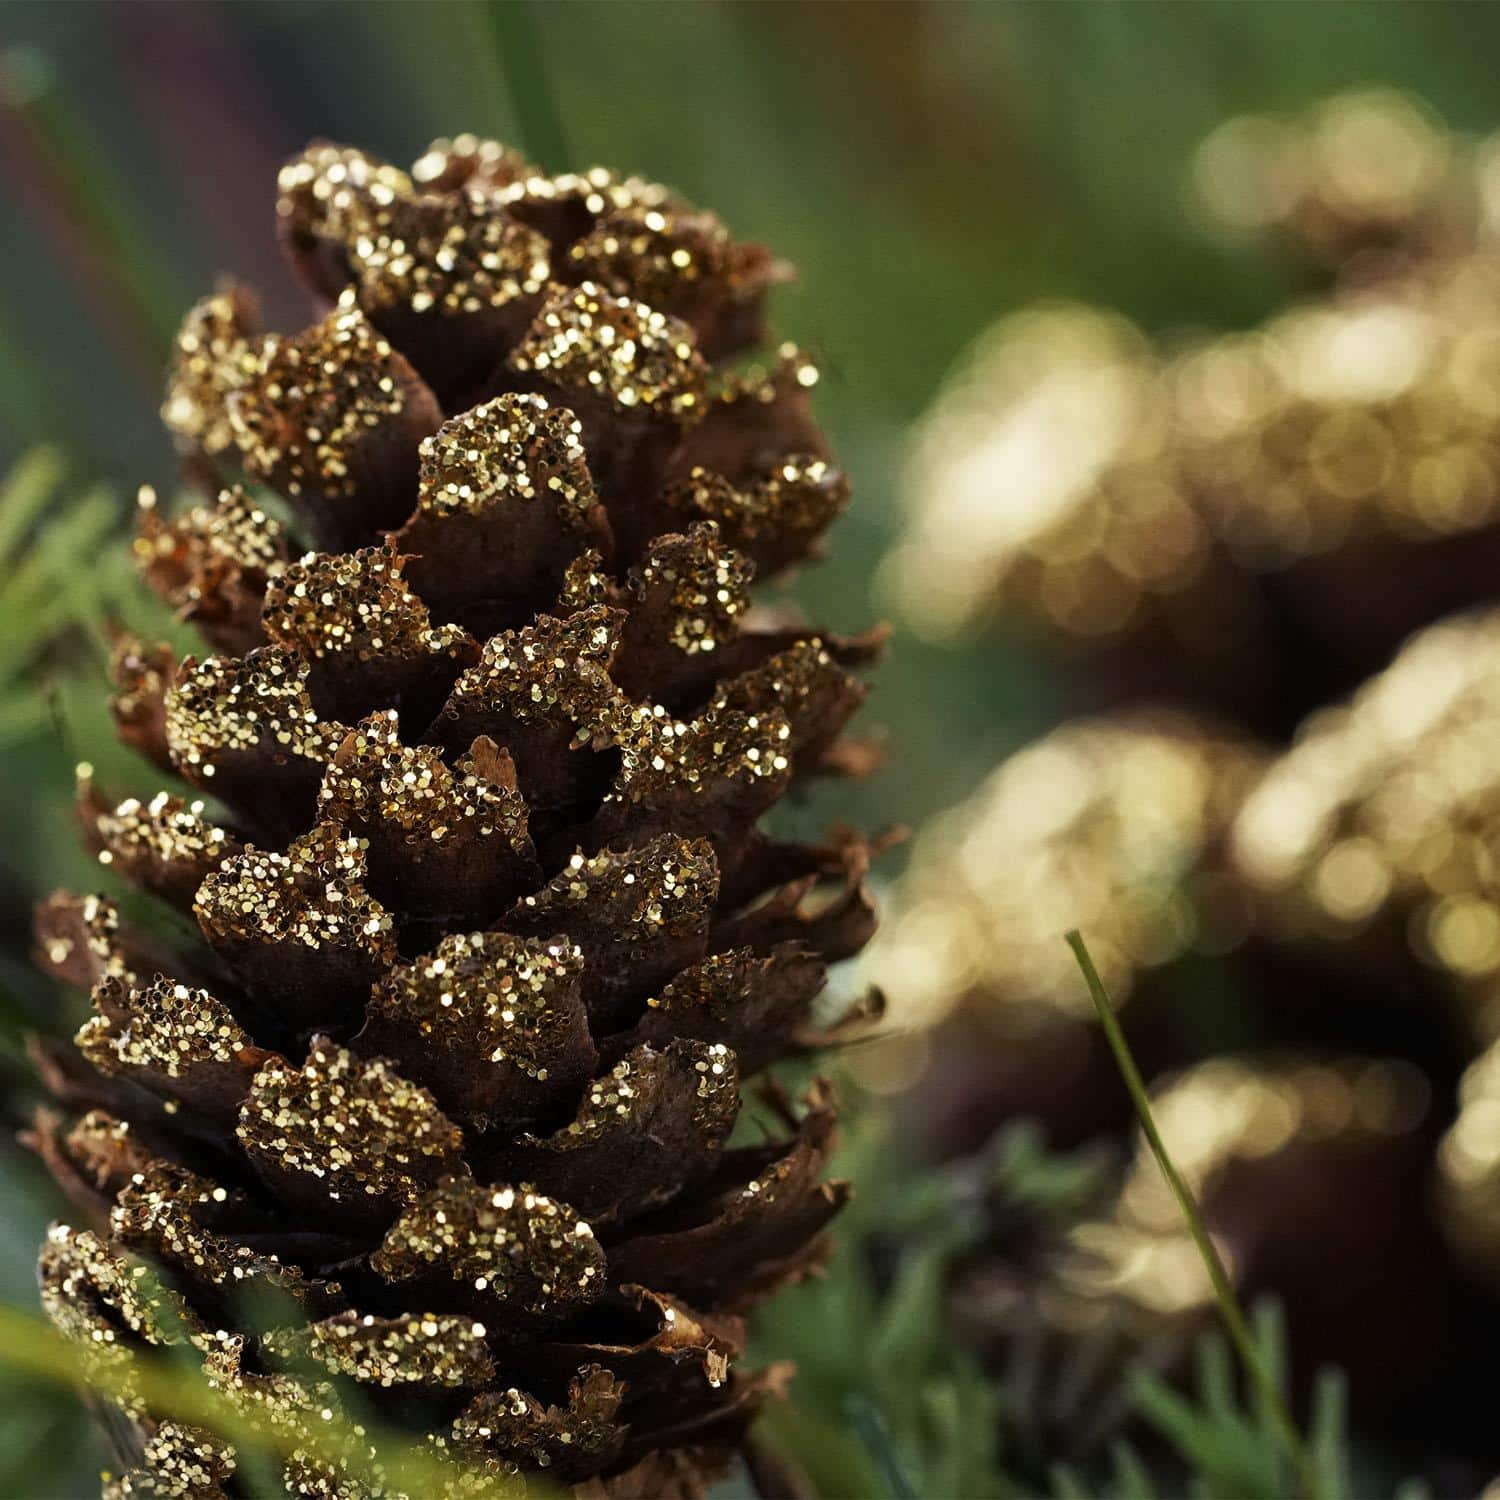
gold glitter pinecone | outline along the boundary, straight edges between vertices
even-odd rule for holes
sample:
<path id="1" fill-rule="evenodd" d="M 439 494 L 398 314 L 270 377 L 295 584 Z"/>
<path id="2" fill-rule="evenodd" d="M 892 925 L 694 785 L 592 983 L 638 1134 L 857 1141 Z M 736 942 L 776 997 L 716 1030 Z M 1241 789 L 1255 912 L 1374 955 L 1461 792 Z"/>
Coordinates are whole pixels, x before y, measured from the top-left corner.
<path id="1" fill-rule="evenodd" d="M 1075 305 L 1039 305 L 1008 316 L 981 337 L 919 425 L 907 482 L 908 524 L 883 573 L 913 628 L 940 639 L 997 621 L 1027 634 L 1074 679 L 1077 706 L 1093 711 L 1152 700 L 1209 709 L 1272 740 L 1286 741 L 1305 716 L 1383 668 L 1410 633 L 1448 613 L 1491 600 L 1500 559 L 1500 419 L 1495 356 L 1500 348 L 1500 136 L 1479 145 L 1441 129 L 1401 96 L 1362 91 L 1330 100 L 1306 121 L 1231 120 L 1200 147 L 1199 185 L 1219 214 L 1243 228 L 1257 226 L 1322 263 L 1317 291 L 1283 307 L 1256 328 L 1187 339 L 1153 338 L 1116 313 Z"/>
<path id="2" fill-rule="evenodd" d="M 754 610 L 749 586 L 811 556 L 848 494 L 808 408 L 816 368 L 789 346 L 771 370 L 722 366 L 761 340 L 763 296 L 785 268 L 661 186 L 601 170 L 547 178 L 504 147 L 466 137 L 435 143 L 409 174 L 354 150 L 318 143 L 282 170 L 277 211 L 286 249 L 325 315 L 297 335 L 262 334 L 248 293 L 228 287 L 194 307 L 180 332 L 164 413 L 206 502 L 168 518 L 145 493 L 136 547 L 146 578 L 212 646 L 202 658 L 126 640 L 117 652 L 115 714 L 124 740 L 191 788 L 116 802 L 83 778 L 80 811 L 101 863 L 191 916 L 199 934 L 167 942 L 133 930 L 108 896 L 53 896 L 38 914 L 41 960 L 94 999 L 75 1046 L 38 1048 L 57 1106 L 37 1119 L 33 1142 L 92 1227 L 53 1229 L 40 1266 L 46 1310 L 112 1385 L 131 1466 L 110 1495 L 235 1494 L 236 1456 L 221 1438 L 155 1413 L 131 1382 L 136 1351 L 180 1342 L 225 1397 L 297 1437 L 329 1412 L 356 1412 L 429 1441 L 456 1494 L 510 1493 L 528 1473 L 610 1494 L 697 1494 L 786 1372 L 740 1370 L 745 1312 L 814 1265 L 845 1186 L 822 1179 L 834 1117 L 823 1085 L 800 1108 L 768 1092 L 780 1129 L 730 1144 L 745 1079 L 820 1038 L 811 1014 L 829 963 L 856 952 L 873 930 L 862 842 L 778 843 L 756 825 L 796 781 L 864 763 L 841 731 L 865 693 L 849 670 L 874 656 L 877 638 L 839 639 Z M 345 1459 L 307 1450 L 286 1465 L 290 1493 L 345 1496 L 392 1493 L 349 1446 Z"/>

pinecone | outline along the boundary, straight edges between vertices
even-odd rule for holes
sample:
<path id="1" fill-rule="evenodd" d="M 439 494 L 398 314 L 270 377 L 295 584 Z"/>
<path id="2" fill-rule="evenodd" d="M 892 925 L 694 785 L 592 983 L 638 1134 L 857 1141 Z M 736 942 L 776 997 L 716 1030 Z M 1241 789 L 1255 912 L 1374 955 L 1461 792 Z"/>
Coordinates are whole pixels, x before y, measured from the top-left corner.
<path id="1" fill-rule="evenodd" d="M 986 337 L 922 426 L 911 475 L 912 524 L 888 571 L 917 626 L 945 635 L 998 614 L 1070 649 L 1082 702 L 1116 716 L 1071 721 L 1000 766 L 984 791 L 930 825 L 872 955 L 897 993 L 926 999 L 944 1025 L 923 1042 L 907 1116 L 952 1150 L 1017 1117 L 1037 1117 L 1055 1144 L 1123 1135 L 1132 1111 L 1060 932 L 1079 926 L 1112 992 L 1169 1150 L 1191 1183 L 1243 1296 L 1274 1292 L 1286 1307 L 1292 1380 L 1304 1395 L 1320 1363 L 1336 1363 L 1348 1378 L 1354 1434 L 1441 1494 L 1478 1493 L 1500 1461 L 1483 1392 L 1500 1319 L 1500 982 L 1500 782 L 1493 748 L 1500 730 L 1500 410 L 1491 373 L 1500 325 L 1497 146 L 1446 132 L 1409 101 L 1378 90 L 1333 99 L 1300 120 L 1231 120 L 1199 149 L 1198 189 L 1218 218 L 1296 261 L 1310 296 L 1254 329 L 1173 348 L 1098 310 L 1042 307 L 1006 320 Z M 1132 1333 L 1189 1328 L 1211 1310 L 1201 1262 L 1140 1140 L 1115 1202 L 1052 1268 L 1085 1307 L 1124 1316 Z M 998 1032 L 1007 1061 L 983 1072 L 973 1061 Z M 1174 734 L 1163 719 L 1163 702 L 1193 714 Z M 1211 716 L 1224 716 L 1248 736 L 1232 742 Z M 1001 1331 L 1020 1346 L 1029 1333 L 1018 1319 Z"/>
<path id="2" fill-rule="evenodd" d="M 990 329 L 920 424 L 909 483 L 910 523 L 886 570 L 915 627 L 942 637 L 996 616 L 1027 631 L 1078 675 L 1080 708 L 1163 701 L 1213 710 L 1272 740 L 1287 740 L 1304 717 L 1385 666 L 1407 636 L 1442 615 L 1492 598 L 1500 547 L 1500 410 L 1494 399 L 1494 354 L 1500 334 L 1500 220 L 1495 216 L 1497 151 L 1439 131 L 1408 105 L 1364 93 L 1331 101 L 1305 128 L 1259 120 L 1231 122 L 1202 146 L 1199 177 L 1224 215 L 1261 226 L 1335 268 L 1317 294 L 1250 329 L 1175 346 L 1153 341 L 1119 315 L 1076 306 L 1027 309 Z"/>
<path id="3" fill-rule="evenodd" d="M 1449 254 L 1471 244 L 1491 190 L 1492 154 L 1449 130 L 1420 100 L 1396 90 L 1379 86 L 1351 90 L 1320 101 L 1299 115 L 1237 115 L 1211 131 L 1197 149 L 1192 180 L 1200 206 L 1219 227 L 1233 234 L 1254 235 L 1333 277 L 1350 269 Z"/>
<path id="4" fill-rule="evenodd" d="M 823 1084 L 799 1108 L 768 1090 L 779 1129 L 731 1144 L 745 1079 L 823 1037 L 811 1015 L 829 963 L 858 951 L 873 930 L 862 841 L 844 833 L 824 847 L 778 842 L 756 826 L 796 781 L 865 762 L 842 734 L 879 638 L 838 639 L 752 607 L 750 585 L 811 557 L 848 493 L 808 409 L 816 368 L 789 345 L 771 370 L 722 366 L 761 340 L 763 298 L 784 267 L 658 185 L 604 171 L 547 177 L 498 144 L 467 137 L 434 143 L 409 174 L 352 149 L 317 143 L 281 172 L 278 226 L 322 319 L 294 336 L 261 333 L 250 294 L 229 286 L 195 306 L 182 327 L 163 414 L 206 501 L 169 518 L 145 491 L 136 548 L 146 579 L 214 649 L 198 658 L 127 639 L 117 651 L 115 713 L 122 738 L 189 787 L 120 802 L 82 779 L 81 818 L 101 862 L 190 917 L 151 936 L 105 895 L 52 897 L 37 918 L 41 961 L 94 1000 L 74 1046 L 37 1049 L 59 1107 L 38 1117 L 33 1142 L 91 1226 L 54 1228 L 40 1264 L 44 1304 L 58 1325 L 121 1384 L 130 1469 L 112 1495 L 232 1495 L 236 1457 L 219 1436 L 173 1422 L 130 1393 L 133 1351 L 185 1341 L 224 1396 L 298 1437 L 319 1412 L 354 1410 L 428 1440 L 458 1493 L 506 1493 L 531 1472 L 599 1494 L 697 1494 L 787 1372 L 738 1369 L 746 1310 L 814 1266 L 846 1186 L 822 1179 L 835 1121 Z M 347 1460 L 302 1452 L 285 1469 L 293 1494 L 389 1494 L 350 1450 Z"/>
<path id="5" fill-rule="evenodd" d="M 1456 1284 L 1437 1225 L 1419 1206 L 1425 1203 L 1437 1130 L 1431 1090 L 1423 1072 L 1403 1059 L 1283 1053 L 1223 1055 L 1158 1080 L 1153 1088 L 1156 1123 L 1196 1199 L 1242 1297 L 1248 1302 L 1266 1293 L 1279 1299 L 1294 1337 L 1292 1374 L 1305 1389 L 1319 1368 L 1335 1363 L 1348 1376 L 1360 1420 L 1391 1417 L 1432 1389 L 1464 1353 L 1466 1323 L 1481 1314 Z M 1059 1276 L 1087 1301 L 1122 1304 L 1142 1327 L 1200 1327 L 1214 1317 L 1214 1296 L 1205 1268 L 1148 1147 L 1139 1140 L 1113 1209 L 1075 1232 L 1073 1261 Z M 1400 1319 L 1373 1316 L 1381 1307 L 1401 1307 Z"/>
<path id="6" fill-rule="evenodd" d="M 1006 760 L 974 795 L 921 831 L 898 904 L 867 957 L 901 998 L 904 1017 L 928 1023 L 915 1044 L 927 1050 L 924 1078 L 912 1098 L 912 1127 L 946 1154 L 976 1150 L 1003 1125 L 1018 1118 L 1039 1121 L 1051 1146 L 1065 1148 L 1129 1126 L 1132 1111 L 1062 932 L 1081 926 L 1142 1066 L 1149 1072 L 1190 1063 L 1202 1020 L 1201 969 L 1248 942 L 1248 904 L 1229 868 L 1228 841 L 1238 810 L 1267 763 L 1266 749 L 1199 716 L 1146 710 L 1068 723 Z"/>

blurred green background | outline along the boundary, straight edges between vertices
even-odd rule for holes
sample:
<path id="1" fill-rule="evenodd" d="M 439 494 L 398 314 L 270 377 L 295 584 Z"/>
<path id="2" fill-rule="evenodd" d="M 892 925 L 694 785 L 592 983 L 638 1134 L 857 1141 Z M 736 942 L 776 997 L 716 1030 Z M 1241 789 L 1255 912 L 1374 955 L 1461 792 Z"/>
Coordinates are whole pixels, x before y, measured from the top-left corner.
<path id="1" fill-rule="evenodd" d="M 897 525 L 905 434 L 965 345 L 994 318 L 1034 299 L 1068 297 L 1114 306 L 1154 331 L 1251 325 L 1286 297 L 1294 270 L 1213 240 L 1194 218 L 1183 185 L 1194 144 L 1230 113 L 1301 106 L 1345 86 L 1380 81 L 1413 90 L 1461 130 L 1500 126 L 1500 10 L 1488 4 L 1137 4 L 861 3 L 455 3 L 117 0 L 110 4 L 7 1 L 0 24 L 0 473 L 40 442 L 58 451 L 63 473 L 33 473 L 40 513 L 99 484 L 105 488 L 48 577 L 78 573 L 107 605 L 120 575 L 104 541 L 141 481 L 172 489 L 174 462 L 156 416 L 167 345 L 180 313 L 225 270 L 260 287 L 272 325 L 296 323 L 302 311 L 272 240 L 274 173 L 281 160 L 320 134 L 407 162 L 434 136 L 465 130 L 515 141 L 552 170 L 604 162 L 660 179 L 719 212 L 738 237 L 767 241 L 801 271 L 776 308 L 779 329 L 818 352 L 826 369 L 820 409 L 857 492 L 827 564 L 800 585 L 821 618 L 848 629 L 883 611 L 876 570 Z M 61 879 L 88 880 L 67 821 L 72 762 L 102 734 L 103 714 L 78 687 L 87 647 L 32 649 L 50 589 L 0 551 L 0 712 L 0 939 L 7 1071 L 20 1079 L 18 1038 L 27 1025 L 66 1026 L 55 996 L 26 967 L 28 901 Z M 1057 699 L 1039 665 L 994 636 L 942 649 L 913 640 L 897 623 L 896 644 L 866 718 L 891 740 L 890 767 L 872 782 L 825 798 L 818 816 L 915 822 L 964 795 L 1006 752 L 1054 722 Z M 0 1391 L 0 1496 L 91 1494 L 100 1456 L 70 1404 Z M 31 1167 L 6 1144 L 0 1294 L 30 1306 L 33 1247 L 54 1205 Z"/>

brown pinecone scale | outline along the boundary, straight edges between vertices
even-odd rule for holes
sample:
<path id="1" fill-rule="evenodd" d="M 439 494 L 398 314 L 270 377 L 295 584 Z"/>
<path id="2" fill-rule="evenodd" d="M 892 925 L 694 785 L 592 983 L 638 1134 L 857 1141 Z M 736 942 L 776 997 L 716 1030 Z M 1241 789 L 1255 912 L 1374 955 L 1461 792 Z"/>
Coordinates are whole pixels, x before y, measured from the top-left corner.
<path id="1" fill-rule="evenodd" d="M 849 490 L 808 410 L 816 367 L 789 346 L 768 367 L 728 363 L 762 342 L 764 297 L 785 268 L 664 188 L 601 170 L 549 178 L 497 143 L 437 141 L 409 173 L 347 148 L 315 144 L 280 174 L 281 237 L 321 316 L 300 334 L 262 333 L 250 294 L 229 286 L 193 307 L 180 332 L 164 412 L 203 501 L 169 516 L 146 494 L 135 547 L 146 579 L 206 640 L 194 657 L 129 639 L 115 653 L 119 733 L 178 786 L 122 801 L 83 778 L 81 818 L 101 861 L 179 914 L 136 931 L 109 896 L 53 896 L 37 917 L 42 961 L 93 997 L 75 1046 L 37 1048 L 56 1106 L 39 1115 L 33 1141 L 84 1217 L 52 1231 L 40 1267 L 45 1307 L 107 1383 L 127 1466 L 107 1494 L 210 1497 L 248 1493 L 244 1462 L 225 1438 L 156 1410 L 131 1375 L 143 1356 L 186 1355 L 230 1403 L 287 1433 L 287 1490 L 318 1497 L 393 1494 L 353 1438 L 341 1454 L 299 1439 L 334 1412 L 427 1442 L 452 1494 L 508 1493 L 532 1474 L 597 1495 L 696 1494 L 786 1372 L 741 1369 L 745 1312 L 815 1264 L 846 1187 L 824 1178 L 834 1116 L 823 1085 L 798 1104 L 766 1091 L 780 1131 L 731 1140 L 747 1078 L 823 1038 L 812 1015 L 829 964 L 859 950 L 874 927 L 859 839 L 787 844 L 759 825 L 797 782 L 862 767 L 866 748 L 843 737 L 879 639 L 817 633 L 754 601 L 750 587 L 812 556 Z"/>

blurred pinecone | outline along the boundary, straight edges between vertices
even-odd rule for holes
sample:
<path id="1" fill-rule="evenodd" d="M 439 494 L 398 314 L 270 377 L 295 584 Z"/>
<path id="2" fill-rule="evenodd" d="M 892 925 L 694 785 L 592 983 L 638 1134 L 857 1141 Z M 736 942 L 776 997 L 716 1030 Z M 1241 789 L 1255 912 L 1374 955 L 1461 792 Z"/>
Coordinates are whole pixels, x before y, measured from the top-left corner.
<path id="1" fill-rule="evenodd" d="M 876 649 L 755 613 L 749 586 L 812 556 L 848 492 L 808 411 L 815 367 L 789 347 L 772 370 L 715 368 L 761 339 L 763 294 L 785 269 L 658 185 L 605 172 L 546 177 L 494 142 L 438 141 L 408 173 L 347 148 L 316 144 L 281 172 L 278 217 L 286 248 L 324 315 L 302 334 L 261 334 L 249 294 L 228 287 L 193 308 L 180 334 L 164 412 L 208 501 L 170 518 L 145 494 L 137 550 L 147 580 L 223 653 L 199 659 L 123 640 L 114 708 L 123 738 L 210 799 L 105 797 L 83 776 L 80 811 L 101 862 L 196 920 L 202 938 L 138 932 L 108 897 L 52 897 L 37 918 L 41 960 L 94 997 L 76 1046 L 39 1049 L 58 1107 L 38 1117 L 34 1144 L 93 1226 L 54 1229 L 42 1259 L 43 1302 L 59 1326 L 123 1382 L 133 1467 L 111 1494 L 224 1494 L 236 1457 L 214 1435 L 176 1425 L 130 1394 L 131 1350 L 186 1340 L 224 1395 L 299 1434 L 309 1414 L 344 1406 L 429 1439 L 464 1495 L 538 1471 L 598 1494 L 697 1494 L 786 1371 L 738 1371 L 745 1311 L 819 1262 L 822 1231 L 847 1190 L 822 1178 L 834 1117 L 822 1085 L 800 1109 L 769 1095 L 781 1131 L 731 1147 L 743 1080 L 819 1037 L 811 1013 L 829 963 L 858 951 L 873 930 L 862 843 L 850 834 L 822 847 L 775 842 L 756 825 L 795 782 L 859 762 L 840 733 L 865 692 L 849 671 Z M 349 1496 L 380 1488 L 349 1465 L 303 1456 L 286 1469 L 294 1493 Z"/>
<path id="2" fill-rule="evenodd" d="M 1266 235 L 1299 259 L 1312 298 L 1251 331 L 1163 350 L 1122 319 L 1076 307 L 1024 312 L 989 334 L 923 426 L 912 468 L 912 522 L 888 572 L 916 623 L 941 635 L 995 616 L 1026 623 L 1073 660 L 1080 702 L 1115 713 L 1070 723 L 1005 762 L 981 791 L 926 830 L 868 965 L 896 995 L 915 994 L 943 1024 L 912 1046 L 929 1064 L 906 1109 L 940 1151 L 964 1151 L 1014 1118 L 1038 1118 L 1054 1145 L 1127 1134 L 1131 1113 L 1061 933 L 1077 925 L 1089 940 L 1157 1107 L 1165 1141 L 1192 1180 L 1242 1293 L 1283 1299 L 1299 1392 L 1325 1360 L 1346 1371 L 1356 1432 L 1445 1494 L 1478 1491 L 1500 1460 L 1483 1399 L 1500 1307 L 1500 894 L 1494 853 L 1500 846 L 1500 620 L 1492 606 L 1500 573 L 1500 254 L 1496 146 L 1452 136 L 1399 96 L 1365 93 L 1333 101 L 1299 121 L 1235 120 L 1201 148 L 1197 185 L 1219 220 Z M 1151 1337 L 1207 1316 L 1210 1305 L 1197 1257 L 1141 1146 L 1116 1198 L 1032 1284 L 1034 1306 L 1057 1281 L 1102 1317 L 1124 1311 Z M 1081 1325 L 1064 1297 L 1063 1336 Z"/>
<path id="3" fill-rule="evenodd" d="M 1053 1146 L 1066 1147 L 1129 1124 L 1130 1110 L 1062 932 L 1082 928 L 1136 1050 L 1150 1070 L 1192 1060 L 1194 970 L 1245 943 L 1250 931 L 1247 902 L 1228 865 L 1228 837 L 1241 803 L 1265 766 L 1265 750 L 1243 736 L 1180 712 L 1142 712 L 1067 724 L 1004 762 L 970 800 L 926 825 L 918 837 L 897 908 L 869 951 L 868 964 L 900 999 L 902 1018 L 931 1029 L 916 1042 L 938 1054 L 927 1070 L 935 1085 L 920 1098 L 920 1129 L 946 1153 L 976 1151 L 1004 1123 L 1018 1117 L 1041 1121 Z M 1215 1018 L 1199 1016 L 1199 1033 Z"/>
<path id="4" fill-rule="evenodd" d="M 1305 714 L 1378 670 L 1409 633 L 1445 613 L 1490 598 L 1500 558 L 1500 414 L 1495 373 L 1500 346 L 1500 253 L 1496 151 L 1443 133 L 1398 97 L 1357 95 L 1330 105 L 1303 125 L 1238 120 L 1204 143 L 1198 176 L 1215 209 L 1241 225 L 1252 221 L 1336 267 L 1324 285 L 1252 331 L 1157 345 L 1119 316 L 1077 306 L 1031 309 L 1001 322 L 981 340 L 920 427 L 908 485 L 912 516 L 887 572 L 914 625 L 942 636 L 997 615 L 1025 627 L 1078 671 L 1082 700 L 1092 707 L 1156 698 L 1213 709 L 1273 739 L 1287 736 Z"/>

